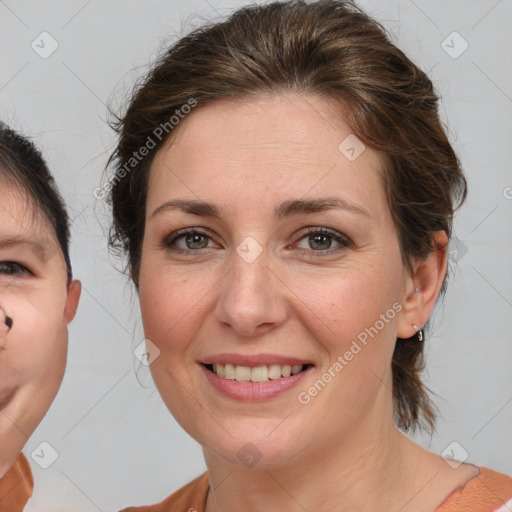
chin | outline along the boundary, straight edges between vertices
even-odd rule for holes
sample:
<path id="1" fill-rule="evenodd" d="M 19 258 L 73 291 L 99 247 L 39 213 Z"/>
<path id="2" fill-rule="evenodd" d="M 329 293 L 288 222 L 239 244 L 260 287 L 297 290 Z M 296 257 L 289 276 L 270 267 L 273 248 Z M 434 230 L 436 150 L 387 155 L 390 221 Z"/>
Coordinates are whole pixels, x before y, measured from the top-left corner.
<path id="1" fill-rule="evenodd" d="M 291 446 L 277 442 L 259 439 L 248 440 L 244 443 L 238 443 L 227 440 L 225 444 L 202 445 L 206 456 L 208 452 L 232 465 L 243 467 L 250 469 L 255 468 L 263 470 L 269 470 L 285 466 L 293 462 L 297 458 L 298 452 L 297 446 Z"/>
<path id="2" fill-rule="evenodd" d="M 254 419 L 245 418 L 222 423 L 222 428 L 217 428 L 214 432 L 210 429 L 186 429 L 193 438 L 202 445 L 206 458 L 210 454 L 221 459 L 230 464 L 249 468 L 256 467 L 260 469 L 275 469 L 295 462 L 307 448 L 307 443 L 304 426 L 300 427 L 292 424 L 286 424 L 288 420 L 264 419 Z"/>

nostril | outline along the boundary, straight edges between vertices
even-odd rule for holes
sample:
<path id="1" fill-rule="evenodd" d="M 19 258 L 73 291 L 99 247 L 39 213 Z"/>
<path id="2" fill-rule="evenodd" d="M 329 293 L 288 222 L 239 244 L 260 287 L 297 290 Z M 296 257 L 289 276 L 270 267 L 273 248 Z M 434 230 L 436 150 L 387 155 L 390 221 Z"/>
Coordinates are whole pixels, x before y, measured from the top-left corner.
<path id="1" fill-rule="evenodd" d="M 0 323 L 4 323 L 8 328 L 9 330 L 12 328 L 13 324 L 13 318 L 8 315 L 7 314 L 2 306 L 0 306 Z"/>

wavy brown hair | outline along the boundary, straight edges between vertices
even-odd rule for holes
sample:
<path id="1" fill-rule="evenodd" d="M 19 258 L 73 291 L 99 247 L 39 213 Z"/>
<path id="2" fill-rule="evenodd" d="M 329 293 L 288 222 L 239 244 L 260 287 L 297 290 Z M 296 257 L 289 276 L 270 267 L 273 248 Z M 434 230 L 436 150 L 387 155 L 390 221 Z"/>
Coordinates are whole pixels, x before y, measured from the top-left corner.
<path id="1" fill-rule="evenodd" d="M 144 158 L 134 162 L 133 157 L 154 135 L 155 128 L 165 123 L 192 99 L 200 106 L 222 99 L 243 100 L 262 93 L 278 93 L 288 91 L 318 95 L 338 103 L 354 133 L 367 145 L 381 152 L 384 160 L 383 181 L 390 210 L 397 229 L 403 263 L 410 271 L 414 262 L 423 259 L 436 249 L 430 242 L 434 231 L 444 230 L 450 238 L 454 210 L 465 200 L 466 180 L 438 115 L 438 97 L 428 76 L 421 70 L 392 42 L 385 29 L 352 2 L 340 0 L 322 0 L 312 3 L 300 0 L 242 7 L 225 20 L 200 27 L 177 41 L 163 53 L 146 76 L 136 85 L 125 113 L 111 122 L 118 136 L 117 146 L 109 161 L 114 172 L 110 197 L 113 210 L 110 246 L 128 254 L 128 269 L 137 288 L 144 228 L 148 176 L 156 151 L 173 136 L 171 129 Z M 406 429 L 423 428 L 432 432 L 435 421 L 435 409 L 420 375 L 424 367 L 423 344 L 416 335 L 411 338 L 397 340 L 392 362 L 394 407 L 397 426 Z"/>

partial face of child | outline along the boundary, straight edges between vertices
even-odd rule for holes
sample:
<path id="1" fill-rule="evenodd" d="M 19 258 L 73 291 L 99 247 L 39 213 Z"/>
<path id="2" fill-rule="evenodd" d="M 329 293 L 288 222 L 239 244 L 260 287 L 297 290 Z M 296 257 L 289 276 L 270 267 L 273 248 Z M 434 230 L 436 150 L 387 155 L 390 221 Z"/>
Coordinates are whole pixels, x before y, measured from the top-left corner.
<path id="1" fill-rule="evenodd" d="M 0 447 L 0 478 L 2 478 L 19 454 L 26 442 L 46 413 L 58 390 L 64 374 L 67 356 L 68 324 L 74 317 L 80 294 L 80 281 L 68 282 L 66 264 L 54 231 L 26 193 L 15 186 L 0 180 Z"/>

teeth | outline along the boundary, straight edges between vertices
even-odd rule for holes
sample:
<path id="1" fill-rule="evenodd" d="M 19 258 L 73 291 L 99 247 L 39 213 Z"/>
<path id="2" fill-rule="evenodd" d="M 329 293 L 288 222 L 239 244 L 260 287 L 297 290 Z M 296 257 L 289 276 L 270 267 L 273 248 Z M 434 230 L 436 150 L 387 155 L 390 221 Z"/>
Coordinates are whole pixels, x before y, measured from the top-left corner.
<path id="1" fill-rule="evenodd" d="M 295 375 L 301 372 L 305 366 L 301 365 L 282 365 L 274 364 L 267 366 L 250 367 L 227 364 L 226 365 L 218 364 L 213 364 L 213 372 L 222 377 L 240 382 L 265 382 L 282 378 L 290 377 L 290 375 Z"/>
<path id="2" fill-rule="evenodd" d="M 213 367 L 214 372 L 221 377 L 225 377 L 225 370 L 224 365 L 215 364 Z"/>
<path id="3" fill-rule="evenodd" d="M 254 382 L 264 382 L 268 381 L 268 370 L 267 366 L 261 366 L 259 367 L 253 367 L 251 370 L 251 381 Z"/>
<path id="4" fill-rule="evenodd" d="M 283 365 L 281 368 L 281 373 L 283 377 L 289 377 L 291 374 L 291 366 L 289 365 Z"/>
<path id="5" fill-rule="evenodd" d="M 228 364 L 224 366 L 224 369 L 224 377 L 231 380 L 235 380 L 235 369 L 233 365 Z M 223 365 L 218 364 L 217 367 L 222 366 L 223 366 Z"/>
<path id="6" fill-rule="evenodd" d="M 294 375 L 302 371 L 303 366 L 301 365 L 294 365 L 292 366 L 291 367 L 291 374 Z"/>
<path id="7" fill-rule="evenodd" d="M 268 374 L 268 378 L 273 380 L 281 378 L 281 365 L 270 365 L 269 367 Z"/>
<path id="8" fill-rule="evenodd" d="M 251 379 L 251 369 L 250 367 L 240 366 L 236 366 L 235 369 L 235 379 L 239 382 L 250 381 Z"/>

